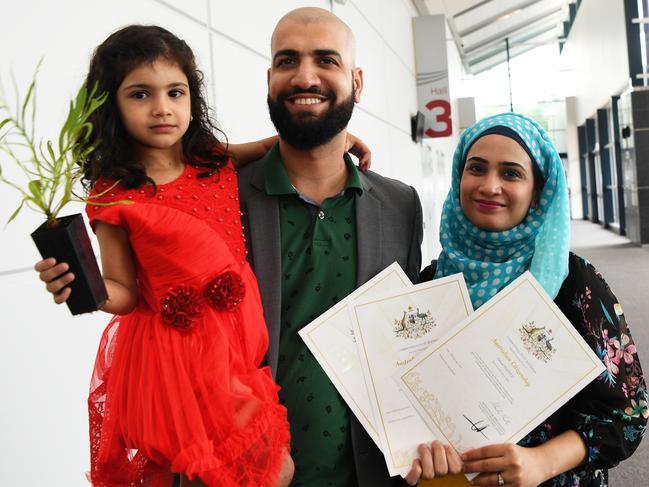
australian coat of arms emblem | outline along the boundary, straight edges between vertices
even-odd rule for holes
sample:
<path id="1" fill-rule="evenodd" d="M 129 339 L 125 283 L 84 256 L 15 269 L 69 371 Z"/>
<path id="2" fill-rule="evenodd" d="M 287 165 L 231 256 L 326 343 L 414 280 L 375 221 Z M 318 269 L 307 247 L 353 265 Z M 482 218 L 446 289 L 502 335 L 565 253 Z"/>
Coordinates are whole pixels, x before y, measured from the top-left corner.
<path id="1" fill-rule="evenodd" d="M 546 363 L 550 361 L 557 349 L 551 344 L 554 339 L 552 335 L 552 330 L 545 327 L 536 326 L 534 322 L 532 321 L 523 325 L 519 329 L 520 338 L 526 350 L 537 359 Z"/>
<path id="2" fill-rule="evenodd" d="M 436 325 L 436 321 L 429 310 L 425 312 L 420 312 L 418 307 L 415 311 L 410 305 L 407 310 L 403 312 L 403 316 L 399 319 L 395 319 L 393 327 L 395 334 L 398 338 L 416 339 L 422 337 L 433 329 Z"/>

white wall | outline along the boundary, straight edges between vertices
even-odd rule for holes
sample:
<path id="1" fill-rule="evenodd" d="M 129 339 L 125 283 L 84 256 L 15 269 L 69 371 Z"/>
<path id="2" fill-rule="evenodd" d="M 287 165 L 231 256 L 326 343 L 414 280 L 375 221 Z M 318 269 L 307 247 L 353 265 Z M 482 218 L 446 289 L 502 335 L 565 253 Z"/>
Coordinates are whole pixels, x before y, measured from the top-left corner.
<path id="1" fill-rule="evenodd" d="M 269 64 L 269 37 L 276 21 L 291 8 L 308 5 L 332 8 L 355 32 L 358 45 L 358 64 L 365 70 L 365 90 L 350 127 L 372 147 L 375 170 L 413 185 L 420 190 L 427 214 L 436 216 L 445 192 L 446 163 L 450 162 L 456 138 L 440 139 L 418 146 L 410 141 L 410 115 L 416 111 L 415 78 L 411 18 L 417 13 L 409 0 L 349 0 L 344 6 L 324 0 L 253 0 L 241 3 L 224 0 L 190 0 L 172 3 L 159 0 L 115 0 L 107 4 L 77 0 L 64 1 L 25 0 L 4 8 L 0 23 L 0 79 L 10 100 L 12 95 L 9 69 L 13 70 L 19 86 L 25 87 L 39 58 L 45 56 L 39 75 L 37 126 L 39 134 L 52 139 L 65 114 L 67 102 L 83 81 L 92 49 L 116 29 L 129 23 L 155 23 L 168 28 L 192 45 L 209 84 L 210 101 L 222 126 L 232 141 L 244 141 L 274 133 L 266 109 L 266 70 Z M 84 474 L 89 465 L 86 404 L 87 390 L 99 336 L 108 319 L 100 313 L 71 319 L 66 308 L 53 305 L 30 268 L 39 257 L 28 235 L 41 222 L 38 215 L 26 211 L 7 227 L 0 226 L 0 289 L 1 294 L 0 387 L 3 393 L 0 403 L 0 485 L 86 486 Z M 18 194 L 3 185 L 0 189 L 0 221 L 6 220 L 19 201 Z M 422 157 L 434 155 L 436 183 L 432 188 L 422 185 Z M 425 246 L 428 260 L 436 254 L 434 245 Z M 427 226 L 427 243 L 432 242 L 433 227 Z M 72 213 L 84 209 L 77 205 L 63 213 Z M 5 173 L 11 176 L 15 171 L 2 165 Z"/>
<path id="2" fill-rule="evenodd" d="M 575 114 L 577 126 L 583 124 L 586 118 L 594 116 L 596 110 L 607 104 L 611 96 L 621 93 L 628 84 L 629 74 L 625 21 L 623 0 L 590 0 L 582 2 L 561 55 L 562 69 L 572 74 L 566 79 L 571 80 L 566 88 L 565 96 L 576 96 Z"/>
<path id="3" fill-rule="evenodd" d="M 581 184 L 579 158 L 579 153 L 578 128 L 576 109 L 576 97 L 566 97 L 566 141 L 568 157 L 567 170 L 567 177 L 570 194 L 570 202 L 571 216 L 574 220 L 583 218 L 583 208 L 581 190 Z"/>
<path id="4" fill-rule="evenodd" d="M 425 138 L 421 147 L 421 152 L 423 172 L 419 188 L 424 210 L 424 221 L 425 235 L 422 250 L 424 261 L 432 259 L 437 257 L 441 249 L 439 241 L 439 228 L 442 206 L 450 185 L 452 161 L 454 152 L 461 133 L 461 127 L 466 127 L 466 120 L 461 122 L 459 115 L 458 98 L 473 97 L 473 77 L 465 73 L 460 56 L 450 30 L 446 24 L 446 45 L 448 65 L 449 91 L 451 102 L 452 136 L 443 138 Z"/>
<path id="5" fill-rule="evenodd" d="M 566 137 L 568 157 L 568 182 L 571 195 L 571 209 L 573 218 L 583 217 L 577 127 L 584 124 L 586 119 L 596 116 L 596 110 L 609 104 L 612 96 L 621 94 L 629 84 L 629 73 L 624 6 L 622 0 L 589 0 L 582 2 L 562 52 L 560 62 L 564 74 L 566 103 Z"/>

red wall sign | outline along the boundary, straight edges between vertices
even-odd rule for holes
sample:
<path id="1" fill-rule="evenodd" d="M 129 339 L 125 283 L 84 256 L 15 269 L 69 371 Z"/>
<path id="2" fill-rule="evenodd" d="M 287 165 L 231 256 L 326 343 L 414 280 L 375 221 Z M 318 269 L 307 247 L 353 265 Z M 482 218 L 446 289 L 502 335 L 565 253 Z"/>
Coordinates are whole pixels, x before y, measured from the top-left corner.
<path id="1" fill-rule="evenodd" d="M 451 107 L 449 101 L 442 99 L 430 100 L 425 106 L 430 113 L 425 114 L 426 118 L 431 120 L 431 125 L 424 131 L 425 135 L 432 138 L 437 137 L 444 137 L 452 135 Z"/>

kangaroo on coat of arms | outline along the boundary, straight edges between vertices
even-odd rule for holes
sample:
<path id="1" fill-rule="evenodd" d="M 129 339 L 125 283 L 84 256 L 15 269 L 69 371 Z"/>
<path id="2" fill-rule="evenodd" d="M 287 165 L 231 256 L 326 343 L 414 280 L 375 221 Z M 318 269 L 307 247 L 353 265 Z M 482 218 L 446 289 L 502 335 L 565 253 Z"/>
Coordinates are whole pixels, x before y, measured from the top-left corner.
<path id="1" fill-rule="evenodd" d="M 436 321 L 429 310 L 423 313 L 420 312 L 418 307 L 415 311 L 410 305 L 407 310 L 403 312 L 401 319 L 395 319 L 393 327 L 395 334 L 398 338 L 416 339 L 422 337 L 433 329 L 436 325 Z"/>
<path id="2" fill-rule="evenodd" d="M 546 363 L 549 362 L 556 351 L 552 344 L 554 338 L 552 335 L 552 330 L 545 327 L 546 326 L 541 327 L 535 326 L 534 321 L 531 322 L 522 326 L 519 330 L 521 340 L 526 350 L 537 359 Z"/>

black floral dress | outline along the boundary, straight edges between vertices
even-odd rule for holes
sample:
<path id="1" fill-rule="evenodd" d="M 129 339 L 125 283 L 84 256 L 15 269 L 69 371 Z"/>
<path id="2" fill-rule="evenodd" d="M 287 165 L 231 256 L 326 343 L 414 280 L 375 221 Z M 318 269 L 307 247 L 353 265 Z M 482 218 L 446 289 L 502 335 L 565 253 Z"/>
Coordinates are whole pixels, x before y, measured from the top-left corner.
<path id="1" fill-rule="evenodd" d="M 562 286 L 555 302 L 607 367 L 606 371 L 522 440 L 518 443 L 523 446 L 535 446 L 569 429 L 577 430 L 588 448 L 588 458 L 585 464 L 551 479 L 542 485 L 555 487 L 562 486 L 603 487 L 608 485 L 608 470 L 630 456 L 638 446 L 645 431 L 649 411 L 647 407 L 647 390 L 636 348 L 619 302 L 603 278 L 589 262 L 571 252 L 569 260 L 569 274 Z"/>
<path id="2" fill-rule="evenodd" d="M 574 430 L 583 438 L 588 450 L 588 458 L 584 465 L 563 473 L 543 483 L 543 487 L 608 487 L 608 470 L 630 456 L 638 446 L 645 432 L 649 414 L 647 388 L 637 354 L 636 348 L 619 302 L 603 278 L 588 261 L 570 252 L 569 261 L 569 274 L 554 301 L 606 366 L 606 370 L 571 400 L 519 442 L 521 446 L 534 447 L 570 429 Z M 421 281 L 430 280 L 434 274 L 436 261 L 421 273 Z"/>

